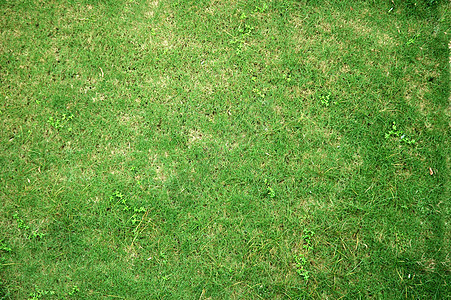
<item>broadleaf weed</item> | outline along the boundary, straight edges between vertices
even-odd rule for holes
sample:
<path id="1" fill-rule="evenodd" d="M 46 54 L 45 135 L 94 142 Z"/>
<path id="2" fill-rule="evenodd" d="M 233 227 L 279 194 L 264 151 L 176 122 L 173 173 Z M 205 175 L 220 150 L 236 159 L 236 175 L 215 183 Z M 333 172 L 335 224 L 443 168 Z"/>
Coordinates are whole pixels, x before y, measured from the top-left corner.
<path id="1" fill-rule="evenodd" d="M 385 133 L 385 138 L 388 139 L 391 137 L 399 137 L 399 141 L 405 143 L 409 145 L 415 144 L 416 142 L 416 140 L 409 137 L 403 132 L 405 131 L 400 130 L 396 124 L 396 121 L 393 121 L 391 128 L 388 132 Z"/>
<path id="2" fill-rule="evenodd" d="M 271 184 L 269 184 L 267 179 L 265 179 L 264 182 L 266 186 L 266 194 L 271 198 L 275 198 L 276 194 L 274 189 L 269 185 Z"/>
<path id="3" fill-rule="evenodd" d="M 310 272 L 306 269 L 307 261 L 306 255 L 310 252 L 309 251 L 313 249 L 312 242 L 312 238 L 315 234 L 314 231 L 308 229 L 304 229 L 303 232 L 301 239 L 302 238 L 304 242 L 303 246 L 302 246 L 306 253 L 297 255 L 295 257 L 296 272 L 301 276 L 307 281 L 308 280 L 310 276 Z"/>
<path id="4" fill-rule="evenodd" d="M 313 249 L 312 244 L 312 237 L 313 237 L 315 233 L 312 231 L 308 229 L 304 229 L 303 233 L 302 238 L 304 241 L 304 243 L 303 248 L 307 250 L 311 250 Z"/>
<path id="5" fill-rule="evenodd" d="M 262 98 L 265 98 L 265 94 L 259 89 L 258 88 L 254 88 L 253 91 L 255 94 Z"/>
<path id="6" fill-rule="evenodd" d="M 31 230 L 29 225 L 21 218 L 18 215 L 18 213 L 15 213 L 12 218 L 16 220 L 18 229 L 22 229 L 25 233 L 27 237 L 27 238 L 31 239 L 35 238 L 34 239 L 42 238 L 46 235 L 44 233 L 40 232 L 37 230 Z"/>
<path id="7" fill-rule="evenodd" d="M 261 6 L 256 6 L 255 10 L 253 11 L 256 12 L 263 13 L 267 12 L 267 11 L 269 7 L 266 3 L 262 3 L 264 4 Z"/>
<path id="8" fill-rule="evenodd" d="M 290 83 L 292 79 L 291 74 L 283 74 L 283 79 L 288 83 Z"/>
<path id="9" fill-rule="evenodd" d="M 79 292 L 80 290 L 78 286 L 73 286 L 72 290 L 68 293 L 69 296 L 73 296 Z"/>
<path id="10" fill-rule="evenodd" d="M 35 291 L 29 294 L 29 296 L 28 300 L 35 300 L 42 299 L 42 298 L 47 296 L 51 296 L 55 295 L 55 291 L 51 291 L 43 290 L 40 289 L 35 286 Z"/>
<path id="11" fill-rule="evenodd" d="M 12 248 L 10 247 L 6 244 L 4 242 L 0 242 L 0 251 L 11 253 L 12 252 Z"/>
<path id="12" fill-rule="evenodd" d="M 68 114 L 64 113 L 60 116 L 62 117 L 56 117 L 50 116 L 47 121 L 52 127 L 58 130 L 60 129 L 67 128 L 68 131 L 72 131 L 72 127 L 68 127 L 69 122 L 74 118 L 74 115 L 72 114 Z"/>
<path id="13" fill-rule="evenodd" d="M 238 36 L 230 41 L 230 44 L 235 45 L 237 45 L 236 54 L 239 55 L 241 54 L 245 44 L 246 44 L 248 37 L 250 36 L 254 29 L 254 27 L 249 25 L 244 22 L 243 23 L 243 24 L 239 26 L 237 30 L 238 32 Z M 240 18 L 240 19 L 245 20 L 247 17 L 245 13 L 243 13 Z"/>
<path id="14" fill-rule="evenodd" d="M 17 223 L 17 227 L 20 229 L 28 230 L 29 228 L 29 226 L 25 224 L 25 221 L 23 219 L 19 218 L 19 217 L 17 213 L 16 212 L 13 216 L 13 217 L 16 221 Z"/>
<path id="15" fill-rule="evenodd" d="M 324 95 L 321 95 L 320 98 L 321 104 L 325 106 L 325 107 L 329 107 L 329 104 L 330 106 L 332 100 L 331 99 L 331 94 L 330 92 Z"/>
<path id="16" fill-rule="evenodd" d="M 296 271 L 299 275 L 303 277 L 306 281 L 308 280 L 310 276 L 309 274 L 310 272 L 304 268 L 307 263 L 307 260 L 304 255 L 300 254 L 295 257 Z"/>

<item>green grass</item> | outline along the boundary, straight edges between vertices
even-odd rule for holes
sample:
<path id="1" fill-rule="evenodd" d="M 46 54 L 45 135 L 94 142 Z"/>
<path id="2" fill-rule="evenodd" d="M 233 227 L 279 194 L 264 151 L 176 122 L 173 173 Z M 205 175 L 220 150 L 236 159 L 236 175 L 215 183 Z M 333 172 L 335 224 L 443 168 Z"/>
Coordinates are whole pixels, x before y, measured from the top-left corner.
<path id="1" fill-rule="evenodd" d="M 315 1 L 301 0 L 207 1 L 203 0 L 117 1 L 16 1 L 0 1 L 0 230 L 0 299 L 445 299 L 450 296 L 451 259 L 449 186 L 450 5 L 445 1 Z"/>

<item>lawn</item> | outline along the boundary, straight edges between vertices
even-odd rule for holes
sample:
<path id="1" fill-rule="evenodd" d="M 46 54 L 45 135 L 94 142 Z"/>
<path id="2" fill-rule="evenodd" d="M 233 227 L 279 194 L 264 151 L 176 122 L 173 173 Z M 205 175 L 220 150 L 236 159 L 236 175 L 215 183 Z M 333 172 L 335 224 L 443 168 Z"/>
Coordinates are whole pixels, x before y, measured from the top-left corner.
<path id="1" fill-rule="evenodd" d="M 0 0 L 0 294 L 0 299 L 449 299 L 451 287 L 450 172 L 450 67 L 451 5 L 448 1 L 426 0 L 319 1 L 299 0 L 120 0 L 116 1 L 84 0 Z"/>

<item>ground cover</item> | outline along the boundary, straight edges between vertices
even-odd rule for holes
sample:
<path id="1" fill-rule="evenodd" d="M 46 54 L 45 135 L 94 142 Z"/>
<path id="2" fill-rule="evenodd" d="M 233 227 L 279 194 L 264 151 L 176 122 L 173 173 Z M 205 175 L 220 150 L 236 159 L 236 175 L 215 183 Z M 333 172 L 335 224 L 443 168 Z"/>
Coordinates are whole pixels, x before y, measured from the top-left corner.
<path id="1" fill-rule="evenodd" d="M 223 1 L 218 0 L 104 1 L 65 1 L 0 1 L 0 234 L 0 299 L 402 299 L 442 299 L 449 297 L 450 259 L 449 149 L 450 5 L 444 1 L 306 1 L 285 0 Z"/>

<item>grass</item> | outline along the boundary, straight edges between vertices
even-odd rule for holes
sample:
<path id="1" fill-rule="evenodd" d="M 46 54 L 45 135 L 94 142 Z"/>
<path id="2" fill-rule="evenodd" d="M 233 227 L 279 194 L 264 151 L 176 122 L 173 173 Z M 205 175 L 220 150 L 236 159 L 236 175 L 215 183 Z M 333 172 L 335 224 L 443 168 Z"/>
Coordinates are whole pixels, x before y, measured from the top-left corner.
<path id="1" fill-rule="evenodd" d="M 203 1 L 175 0 L 145 1 L 0 1 L 0 116 L 2 127 L 0 134 L 0 299 L 440 299 L 449 297 L 450 268 L 449 141 L 449 67 L 450 5 L 444 1 L 309 1 L 305 0 Z"/>

